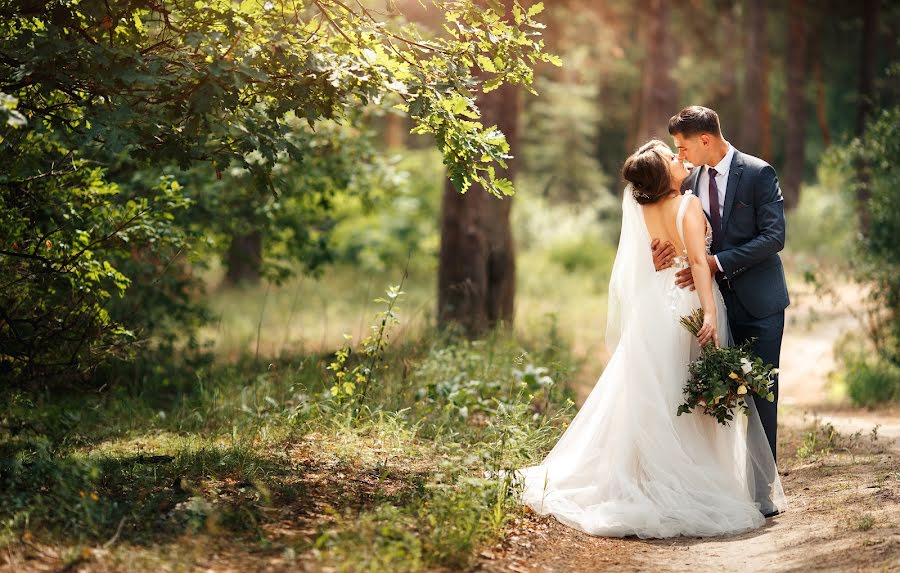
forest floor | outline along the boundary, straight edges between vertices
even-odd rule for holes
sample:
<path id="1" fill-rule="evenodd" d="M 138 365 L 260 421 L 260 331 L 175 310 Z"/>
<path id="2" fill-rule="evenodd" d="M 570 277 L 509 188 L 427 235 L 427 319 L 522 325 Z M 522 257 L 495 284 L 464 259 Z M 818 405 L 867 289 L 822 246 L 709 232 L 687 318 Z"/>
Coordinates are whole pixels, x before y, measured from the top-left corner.
<path id="1" fill-rule="evenodd" d="M 789 506 L 787 512 L 768 520 L 764 528 L 743 534 L 707 539 L 682 537 L 664 540 L 596 538 L 562 525 L 553 518 L 530 514 L 511 523 L 502 542 L 482 553 L 478 569 L 487 573 L 635 571 L 659 572 L 731 570 L 752 572 L 861 571 L 900 571 L 900 410 L 896 406 L 874 410 L 854 408 L 833 399 L 828 377 L 834 368 L 833 346 L 840 334 L 858 324 L 852 313 L 862 293 L 848 286 L 825 296 L 809 290 L 797 293 L 788 311 L 786 332 L 782 351 L 779 432 L 779 467 Z"/>
<path id="2" fill-rule="evenodd" d="M 68 511 L 42 511 L 62 522 L 53 535 L 25 526 L 24 532 L 0 550 L 0 573 L 25 571 L 134 572 L 139 571 L 270 572 L 415 571 L 505 573 L 640 571 L 900 571 L 900 405 L 870 410 L 850 407 L 828 380 L 835 367 L 834 346 L 842 332 L 856 328 L 859 291 L 847 286 L 825 296 L 808 289 L 793 288 L 781 364 L 779 465 L 790 508 L 758 530 L 730 537 L 656 540 L 596 538 L 515 506 L 512 519 L 484 536 L 465 533 L 494 509 L 482 505 L 484 490 L 431 489 L 455 483 L 445 472 L 465 473 L 465 458 L 473 444 L 432 442 L 390 419 L 358 430 L 297 432 L 274 422 L 270 436 L 234 443 L 229 418 L 209 426 L 216 432 L 147 429 L 146 412 L 111 412 L 110 424 L 123 426 L 74 444 L 74 453 L 45 467 L 60 474 L 58 482 L 77 498 L 79 482 L 65 473 L 91 459 L 110 481 L 98 490 L 101 503 L 94 504 L 83 490 L 74 510 L 87 512 L 83 518 Z M 197 412 L 210 417 L 238 417 L 224 404 L 244 402 L 243 380 L 229 395 L 227 386 L 209 386 L 215 408 L 199 406 Z M 575 379 L 582 400 L 591 388 L 598 366 L 588 359 Z M 102 536 L 78 531 L 96 519 L 111 525 Z M 122 522 L 98 512 L 100 508 L 124 507 Z M 278 388 L 260 377 L 259 392 L 275 392 Z M 169 415 L 190 419 L 193 410 Z M 510 362 L 513 356 L 500 354 L 498 362 Z M 126 432 L 131 417 L 136 425 Z"/>

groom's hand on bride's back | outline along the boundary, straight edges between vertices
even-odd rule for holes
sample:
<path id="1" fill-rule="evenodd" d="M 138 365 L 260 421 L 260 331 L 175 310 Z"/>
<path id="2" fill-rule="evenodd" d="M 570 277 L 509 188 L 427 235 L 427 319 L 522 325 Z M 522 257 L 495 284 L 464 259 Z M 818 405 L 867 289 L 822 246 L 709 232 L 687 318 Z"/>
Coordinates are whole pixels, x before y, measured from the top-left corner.
<path id="1" fill-rule="evenodd" d="M 676 285 L 680 288 L 688 288 L 692 291 L 695 290 L 694 281 L 690 266 L 681 270 L 676 273 Z"/>
<path id="2" fill-rule="evenodd" d="M 656 271 L 660 271 L 667 268 L 671 267 L 673 263 L 673 259 L 675 255 L 675 247 L 671 242 L 667 241 L 663 243 L 658 239 L 653 239 L 651 246 L 654 266 Z"/>

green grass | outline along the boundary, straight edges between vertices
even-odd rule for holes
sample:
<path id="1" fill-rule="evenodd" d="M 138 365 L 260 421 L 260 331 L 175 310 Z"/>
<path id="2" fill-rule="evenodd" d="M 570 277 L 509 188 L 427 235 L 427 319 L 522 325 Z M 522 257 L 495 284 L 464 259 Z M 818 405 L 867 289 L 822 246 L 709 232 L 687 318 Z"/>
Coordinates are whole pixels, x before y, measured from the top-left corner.
<path id="1" fill-rule="evenodd" d="M 56 560 L 103 560 L 104 564 L 129 570 L 150 570 L 164 562 L 178 570 L 196 565 L 196 554 L 183 550 L 186 538 L 205 547 L 226 545 L 244 565 L 261 556 L 336 567 L 350 571 L 415 571 L 434 566 L 462 567 L 471 562 L 478 547 L 496 538 L 511 515 L 521 510 L 513 500 L 513 484 L 507 479 L 484 479 L 485 472 L 513 468 L 538 460 L 559 433 L 560 410 L 570 408 L 570 392 L 561 385 L 575 368 L 570 356 L 554 345 L 534 347 L 499 332 L 475 343 L 430 334 L 391 346 L 366 408 L 358 419 L 328 398 L 330 354 L 313 354 L 213 365 L 197 372 L 193 384 L 182 383 L 154 389 L 124 385 L 97 393 L 64 395 L 9 393 L 1 397 L 8 404 L 0 428 L 0 544 L 12 553 L 44 560 L 49 546 Z"/>
<path id="2" fill-rule="evenodd" d="M 801 460 L 813 459 L 830 454 L 836 447 L 841 437 L 830 423 L 819 425 L 817 421 L 805 434 L 801 445 L 797 451 L 797 458 Z"/>
<path id="3" fill-rule="evenodd" d="M 7 406 L 0 421 L 0 543 L 9 555 L 46 561 L 49 569 L 80 560 L 104 560 L 101 568 L 125 570 L 194 570 L 201 554 L 222 554 L 227 567 L 243 570 L 264 569 L 273 559 L 294 568 L 330 566 L 343 571 L 415 571 L 439 566 L 463 567 L 471 563 L 479 547 L 497 538 L 509 517 L 520 511 L 509 479 L 482 477 L 539 461 L 560 433 L 561 422 L 572 412 L 573 387 L 586 380 L 592 383 L 602 369 L 606 290 L 613 255 L 608 238 L 584 231 L 594 223 L 582 214 L 576 226 L 574 215 L 537 210 L 515 224 L 527 244 L 518 255 L 515 329 L 470 341 L 435 332 L 436 261 L 413 260 L 397 312 L 400 318 L 360 416 L 332 399 L 333 372 L 327 368 L 349 333 L 356 342 L 368 332 L 379 307 L 372 300 L 401 279 L 404 264 L 366 270 L 338 263 L 316 278 L 298 277 L 283 284 L 230 290 L 218 288 L 222 269 L 212 269 L 205 277 L 213 321 L 199 333 L 213 360 L 146 357 L 108 370 L 89 392 L 11 392 L 0 395 Z"/>
<path id="4" fill-rule="evenodd" d="M 864 514 L 858 518 L 856 524 L 856 528 L 861 531 L 867 531 L 871 529 L 875 523 L 875 519 L 869 514 Z"/>

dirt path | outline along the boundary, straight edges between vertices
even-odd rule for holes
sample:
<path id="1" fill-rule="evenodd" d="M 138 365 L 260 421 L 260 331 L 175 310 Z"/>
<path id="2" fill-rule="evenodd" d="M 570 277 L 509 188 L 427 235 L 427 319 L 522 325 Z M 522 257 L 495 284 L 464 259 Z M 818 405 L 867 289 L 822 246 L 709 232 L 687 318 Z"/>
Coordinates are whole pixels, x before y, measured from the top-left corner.
<path id="1" fill-rule="evenodd" d="M 819 571 L 900 571 L 900 413 L 896 408 L 871 412 L 852 408 L 831 399 L 827 384 L 828 374 L 834 369 L 833 344 L 841 333 L 857 324 L 850 309 L 857 307 L 861 293 L 850 286 L 837 289 L 833 295 L 821 297 L 810 291 L 797 292 L 788 314 L 781 364 L 782 380 L 780 403 L 779 464 L 790 510 L 770 520 L 764 528 L 740 535 L 709 539 L 685 538 L 654 540 L 595 538 L 565 527 L 552 519 L 530 515 L 511 524 L 506 540 L 484 553 L 476 571 L 550 572 L 641 571 L 652 572 L 703 571 L 794 572 Z"/>

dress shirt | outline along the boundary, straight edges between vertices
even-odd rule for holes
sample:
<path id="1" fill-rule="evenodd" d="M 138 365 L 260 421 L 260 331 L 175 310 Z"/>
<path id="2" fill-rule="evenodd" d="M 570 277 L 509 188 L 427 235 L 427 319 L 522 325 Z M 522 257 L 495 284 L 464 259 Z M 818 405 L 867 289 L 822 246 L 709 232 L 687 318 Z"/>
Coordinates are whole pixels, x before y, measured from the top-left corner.
<path id="1" fill-rule="evenodd" d="M 708 216 L 710 214 L 709 195 L 709 168 L 711 167 L 716 170 L 716 182 L 719 198 L 719 210 L 720 220 L 724 221 L 724 208 L 728 177 L 731 165 L 734 155 L 734 149 L 729 142 L 727 152 L 723 158 L 714 166 L 703 165 L 702 170 L 697 181 L 697 192 L 701 200 L 702 207 Z M 724 272 L 718 257 L 714 255 L 715 261 L 719 271 Z M 719 232 L 725 232 L 723 227 Z"/>

